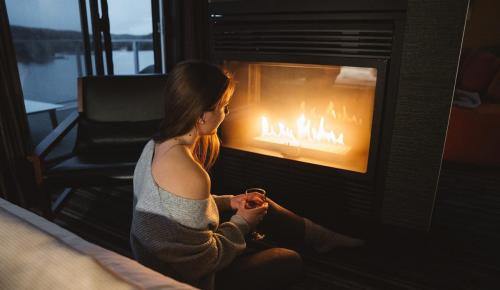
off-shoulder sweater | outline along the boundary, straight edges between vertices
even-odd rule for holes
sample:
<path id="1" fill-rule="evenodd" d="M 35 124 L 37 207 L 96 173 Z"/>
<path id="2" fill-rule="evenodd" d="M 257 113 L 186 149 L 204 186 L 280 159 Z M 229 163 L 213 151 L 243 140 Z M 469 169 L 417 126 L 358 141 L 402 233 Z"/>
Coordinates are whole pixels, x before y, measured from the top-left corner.
<path id="1" fill-rule="evenodd" d="M 135 168 L 133 183 L 134 191 L 133 214 L 130 237 L 134 258 L 144 265 L 171 277 L 203 289 L 213 289 L 215 272 L 231 263 L 236 256 L 244 251 L 246 244 L 243 236 L 249 231 L 249 227 L 245 220 L 239 215 L 233 215 L 229 221 L 219 224 L 219 210 L 230 209 L 229 196 L 219 196 L 211 195 L 206 199 L 200 200 L 188 199 L 162 189 L 157 185 L 152 176 L 151 165 L 154 152 L 154 143 L 151 139 L 146 145 Z"/>

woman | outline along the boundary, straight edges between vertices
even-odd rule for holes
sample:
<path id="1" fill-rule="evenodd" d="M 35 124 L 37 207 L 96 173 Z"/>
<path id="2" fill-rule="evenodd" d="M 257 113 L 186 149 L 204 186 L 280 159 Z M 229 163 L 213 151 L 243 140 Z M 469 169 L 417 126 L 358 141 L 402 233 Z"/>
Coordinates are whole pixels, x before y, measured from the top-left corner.
<path id="1" fill-rule="evenodd" d="M 272 231 L 272 225 L 279 225 L 281 234 L 284 238 L 304 241 L 320 252 L 329 250 L 337 246 L 358 246 L 361 241 L 332 232 L 279 206 L 270 200 L 264 201 L 258 193 L 235 195 L 218 196 L 210 194 L 210 178 L 206 170 L 212 166 L 219 152 L 219 142 L 216 131 L 228 112 L 228 105 L 234 89 L 234 82 L 216 66 L 201 61 L 187 61 L 177 65 L 168 76 L 165 94 L 165 115 L 158 134 L 145 147 L 136 167 L 134 175 L 134 211 L 131 232 L 131 244 L 135 258 L 142 263 L 160 272 L 203 289 L 213 289 L 216 284 L 218 289 L 278 289 L 299 275 L 301 270 L 301 258 L 296 252 L 282 248 L 274 248 L 257 251 L 246 250 L 245 236 L 266 217 L 262 226 Z M 225 211 L 234 213 L 227 222 L 220 222 L 219 213 Z M 245 207 L 247 199 L 252 199 L 258 205 L 253 208 Z"/>

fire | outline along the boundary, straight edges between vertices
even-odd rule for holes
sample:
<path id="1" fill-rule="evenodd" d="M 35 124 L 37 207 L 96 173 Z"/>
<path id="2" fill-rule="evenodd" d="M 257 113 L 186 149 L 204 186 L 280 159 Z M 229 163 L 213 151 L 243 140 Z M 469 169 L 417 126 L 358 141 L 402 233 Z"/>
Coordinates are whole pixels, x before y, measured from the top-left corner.
<path id="1" fill-rule="evenodd" d="M 325 118 L 321 115 L 319 123 L 315 124 L 303 114 L 296 119 L 295 126 L 293 129 L 286 126 L 286 124 L 282 122 L 278 122 L 274 125 L 270 123 L 269 119 L 265 116 L 262 116 L 260 120 L 261 135 L 255 138 L 260 141 L 306 149 L 320 151 L 337 154 L 345 154 L 352 148 L 344 143 L 344 135 L 341 131 L 336 134 L 333 130 L 327 130 L 325 127 Z"/>

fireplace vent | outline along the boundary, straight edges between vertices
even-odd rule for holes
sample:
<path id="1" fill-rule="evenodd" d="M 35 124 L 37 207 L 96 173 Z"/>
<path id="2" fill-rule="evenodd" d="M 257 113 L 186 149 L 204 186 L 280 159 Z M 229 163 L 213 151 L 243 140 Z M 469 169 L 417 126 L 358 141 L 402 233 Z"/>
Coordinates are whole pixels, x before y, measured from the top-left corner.
<path id="1" fill-rule="evenodd" d="M 393 28 L 391 24 L 375 20 L 368 21 L 348 20 L 320 20 L 308 19 L 272 21 L 257 19 L 250 19 L 212 15 L 213 49 L 219 53 L 283 53 L 299 55 L 325 55 L 329 56 L 375 58 L 389 59 L 391 54 L 393 39 Z"/>

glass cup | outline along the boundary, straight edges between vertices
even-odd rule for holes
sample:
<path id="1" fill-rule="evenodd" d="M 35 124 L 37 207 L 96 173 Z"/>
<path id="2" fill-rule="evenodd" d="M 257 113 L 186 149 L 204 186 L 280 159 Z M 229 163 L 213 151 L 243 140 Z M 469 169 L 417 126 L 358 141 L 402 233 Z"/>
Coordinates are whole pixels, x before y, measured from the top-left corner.
<path id="1" fill-rule="evenodd" d="M 267 196 L 266 190 L 265 190 L 261 188 L 249 188 L 245 190 L 246 197 L 247 196 L 248 198 L 249 193 L 255 192 L 259 193 L 263 195 L 263 202 L 267 201 L 266 200 L 266 194 Z M 250 235 L 251 239 L 256 241 L 261 240 L 265 238 L 265 234 L 262 234 L 256 231 L 253 231 Z M 259 205 L 252 201 L 247 199 L 247 201 L 245 205 L 246 208 L 253 208 L 258 206 Z"/>

